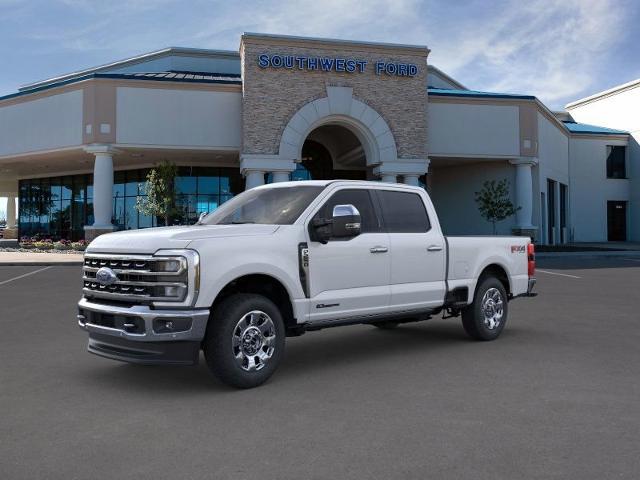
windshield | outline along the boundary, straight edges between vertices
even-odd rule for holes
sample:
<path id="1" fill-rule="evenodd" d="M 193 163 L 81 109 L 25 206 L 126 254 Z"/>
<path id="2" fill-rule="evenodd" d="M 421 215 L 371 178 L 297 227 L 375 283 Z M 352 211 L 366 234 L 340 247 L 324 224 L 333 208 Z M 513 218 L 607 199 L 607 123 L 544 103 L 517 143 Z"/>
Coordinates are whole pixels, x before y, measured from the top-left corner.
<path id="1" fill-rule="evenodd" d="M 259 189 L 254 189 L 243 192 L 219 207 L 216 211 L 202 219 L 199 224 L 209 225 L 218 224 L 262 224 L 285 225 L 293 224 L 315 197 L 322 191 L 324 186 L 301 186 Z"/>

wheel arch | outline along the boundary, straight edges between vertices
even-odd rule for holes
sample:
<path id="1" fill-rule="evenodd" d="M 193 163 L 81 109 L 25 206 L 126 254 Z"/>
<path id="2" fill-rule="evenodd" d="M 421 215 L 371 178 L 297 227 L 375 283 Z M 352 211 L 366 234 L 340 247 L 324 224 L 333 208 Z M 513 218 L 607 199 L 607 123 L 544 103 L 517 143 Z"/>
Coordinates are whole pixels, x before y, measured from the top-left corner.
<path id="1" fill-rule="evenodd" d="M 498 279 L 503 285 L 508 296 L 510 297 L 512 293 L 511 282 L 508 274 L 506 268 L 502 265 L 498 263 L 490 263 L 483 268 L 480 273 L 474 289 L 474 296 L 477 289 L 482 279 L 489 276 L 492 276 Z"/>
<path id="2" fill-rule="evenodd" d="M 254 273 L 241 275 L 230 281 L 219 291 L 212 304 L 211 308 L 212 312 L 218 304 L 230 296 L 236 293 L 250 293 L 262 295 L 272 300 L 283 316 L 283 320 L 287 329 L 292 328 L 296 326 L 296 320 L 291 299 L 290 293 L 282 282 L 273 276 L 265 273 Z"/>

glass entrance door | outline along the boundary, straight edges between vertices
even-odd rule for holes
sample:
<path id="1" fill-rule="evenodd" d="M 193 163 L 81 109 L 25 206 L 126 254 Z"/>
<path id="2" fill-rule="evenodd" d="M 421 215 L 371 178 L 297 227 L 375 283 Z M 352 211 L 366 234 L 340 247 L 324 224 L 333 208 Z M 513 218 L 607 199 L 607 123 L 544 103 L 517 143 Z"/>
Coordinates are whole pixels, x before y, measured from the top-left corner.
<path id="1" fill-rule="evenodd" d="M 627 220 L 627 202 L 623 201 L 607 201 L 607 208 L 608 241 L 627 241 L 627 232 L 626 234 L 627 226 L 626 224 Z"/>

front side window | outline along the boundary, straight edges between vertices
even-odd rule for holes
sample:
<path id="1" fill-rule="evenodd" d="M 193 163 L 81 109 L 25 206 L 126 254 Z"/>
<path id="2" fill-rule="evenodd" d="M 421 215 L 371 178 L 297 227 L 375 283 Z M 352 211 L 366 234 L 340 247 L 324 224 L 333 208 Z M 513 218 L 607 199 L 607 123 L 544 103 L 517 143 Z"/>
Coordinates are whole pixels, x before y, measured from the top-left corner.
<path id="1" fill-rule="evenodd" d="M 337 205 L 353 205 L 359 211 L 361 218 L 361 233 L 381 232 L 381 227 L 373 206 L 370 194 L 368 190 L 360 189 L 344 189 L 333 194 L 316 214 L 313 218 L 331 219 L 333 214 L 333 208 Z"/>
<path id="2" fill-rule="evenodd" d="M 626 178 L 626 146 L 607 146 L 607 178 L 614 179 L 622 179 Z"/>
<path id="3" fill-rule="evenodd" d="M 424 203 L 420 195 L 414 193 L 397 191 L 383 190 L 377 191 L 380 201 L 385 225 L 389 233 L 423 233 L 429 231 L 431 227 Z"/>
<path id="4" fill-rule="evenodd" d="M 289 225 L 293 224 L 302 213 L 324 188 L 323 186 L 306 186 L 253 189 L 244 192 L 225 203 L 212 214 L 205 217 L 200 223 L 209 225 L 218 224 L 243 224 L 252 223 L 256 224 Z"/>

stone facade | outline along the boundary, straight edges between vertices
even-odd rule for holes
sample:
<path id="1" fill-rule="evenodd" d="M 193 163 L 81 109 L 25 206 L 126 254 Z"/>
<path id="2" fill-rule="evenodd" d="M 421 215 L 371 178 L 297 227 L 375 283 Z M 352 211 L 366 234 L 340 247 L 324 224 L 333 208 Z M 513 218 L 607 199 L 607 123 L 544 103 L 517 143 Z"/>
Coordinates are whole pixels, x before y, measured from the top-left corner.
<path id="1" fill-rule="evenodd" d="M 282 134 L 291 117 L 304 105 L 314 100 L 327 97 L 327 86 L 352 87 L 353 98 L 366 104 L 378 113 L 388 124 L 394 137 L 399 159 L 426 159 L 427 155 L 427 58 L 429 51 L 426 47 L 400 46 L 290 38 L 253 35 L 242 36 L 241 49 L 243 84 L 243 139 L 242 150 L 243 154 L 277 155 Z M 354 73 L 278 68 L 261 68 L 257 62 L 260 54 L 273 54 L 314 57 L 351 58 L 368 61 L 363 73 Z M 392 76 L 384 73 L 376 74 L 374 64 L 378 61 L 418 65 L 417 72 L 414 76 Z"/>

